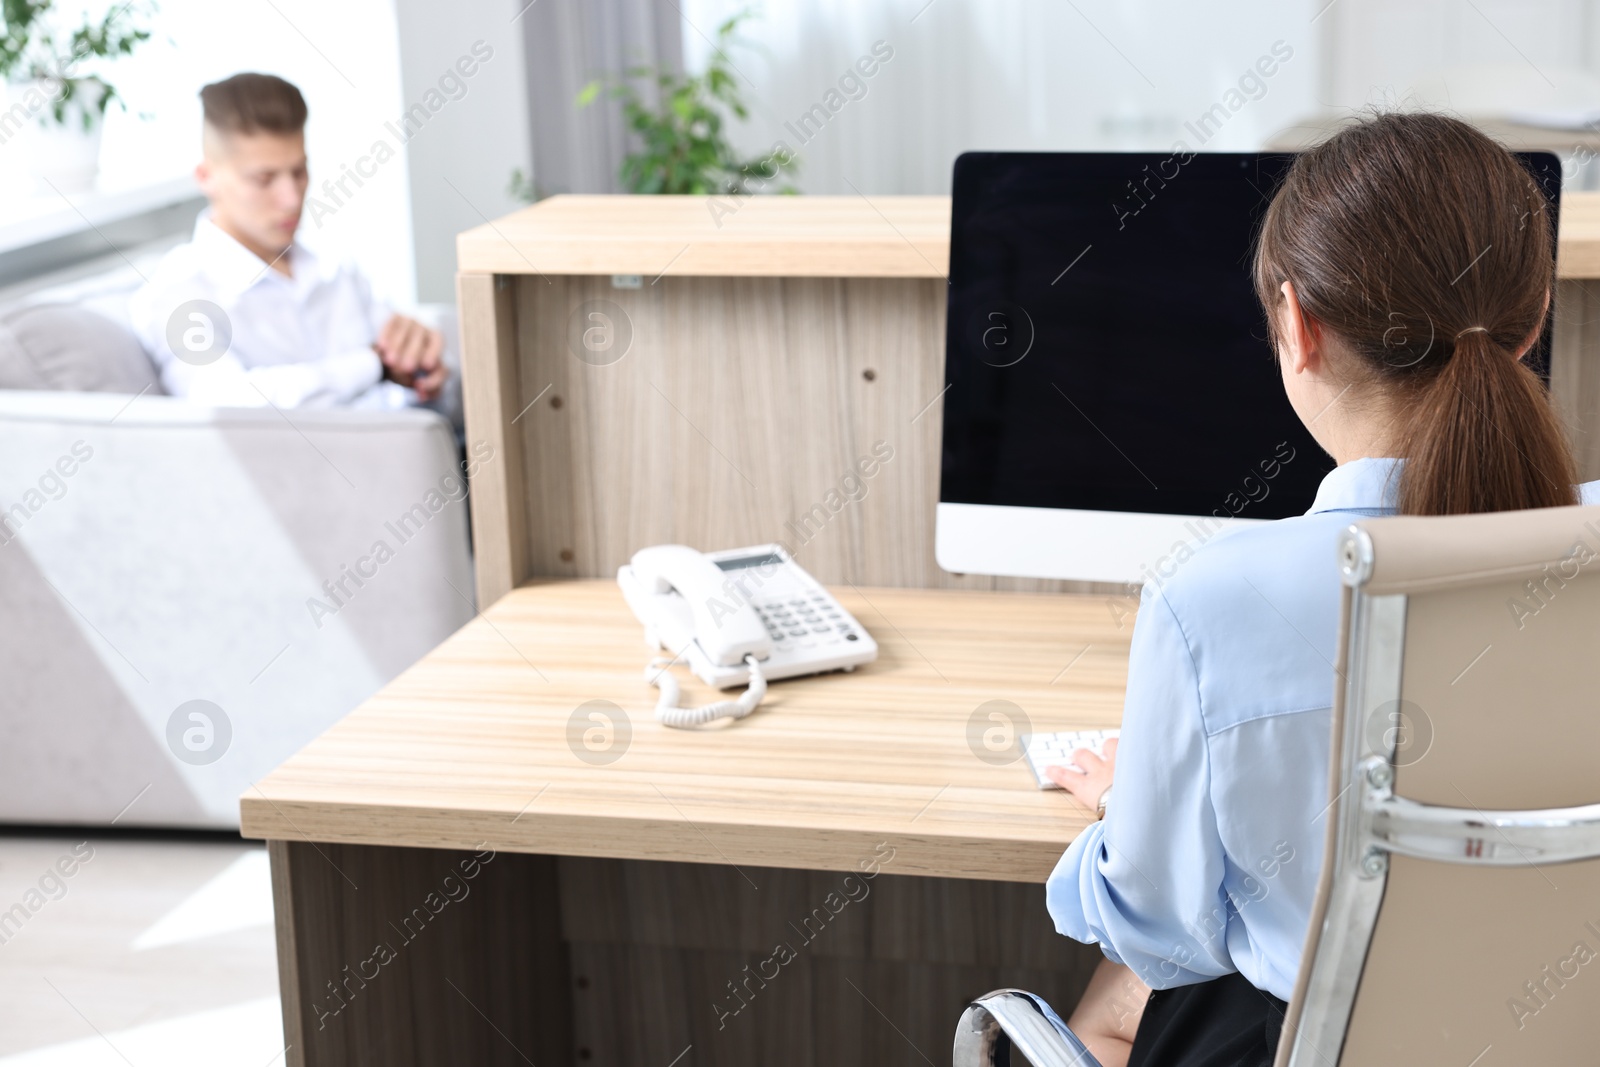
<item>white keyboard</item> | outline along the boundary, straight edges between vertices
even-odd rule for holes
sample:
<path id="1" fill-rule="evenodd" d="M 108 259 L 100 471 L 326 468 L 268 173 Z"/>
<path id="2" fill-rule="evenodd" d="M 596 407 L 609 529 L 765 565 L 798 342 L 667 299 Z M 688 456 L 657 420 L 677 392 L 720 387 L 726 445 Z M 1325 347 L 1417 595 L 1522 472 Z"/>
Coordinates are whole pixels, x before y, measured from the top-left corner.
<path id="1" fill-rule="evenodd" d="M 1119 737 L 1120 731 L 1116 729 L 1051 732 L 1025 735 L 1022 740 L 1027 761 L 1041 789 L 1061 788 L 1045 774 L 1045 767 L 1063 766 L 1076 771 L 1083 770 L 1070 760 L 1076 750 L 1088 749 L 1098 756 L 1102 755 L 1105 741 Z"/>

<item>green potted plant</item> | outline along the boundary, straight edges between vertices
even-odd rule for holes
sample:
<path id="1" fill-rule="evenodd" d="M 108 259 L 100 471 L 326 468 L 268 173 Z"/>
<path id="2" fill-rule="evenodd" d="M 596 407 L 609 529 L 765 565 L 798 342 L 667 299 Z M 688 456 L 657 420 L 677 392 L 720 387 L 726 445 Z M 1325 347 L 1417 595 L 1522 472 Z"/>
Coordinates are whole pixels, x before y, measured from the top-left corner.
<path id="1" fill-rule="evenodd" d="M 94 185 L 106 110 L 113 100 L 124 106 L 116 89 L 100 72 L 108 61 L 128 55 L 152 34 L 140 24 L 155 6 L 123 3 L 111 7 L 98 19 L 78 9 L 63 13 L 53 0 L 0 0 L 0 16 L 4 23 L 0 38 L 0 73 L 7 85 L 7 107 L 0 115 L 0 146 L 20 134 L 28 140 L 24 157 L 35 178 L 61 192 L 81 191 Z"/>

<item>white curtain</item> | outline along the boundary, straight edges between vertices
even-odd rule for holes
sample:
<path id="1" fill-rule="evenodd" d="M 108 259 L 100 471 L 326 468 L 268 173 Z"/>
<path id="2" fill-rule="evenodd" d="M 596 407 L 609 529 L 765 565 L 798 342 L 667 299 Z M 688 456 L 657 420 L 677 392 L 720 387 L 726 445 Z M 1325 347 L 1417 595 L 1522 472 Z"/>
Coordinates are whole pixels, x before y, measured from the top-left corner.
<path id="1" fill-rule="evenodd" d="M 1167 0 L 821 0 L 768 1 L 763 17 L 748 24 L 754 47 L 732 52 L 754 105 L 752 121 L 738 131 L 739 145 L 754 152 L 782 138 L 803 157 L 798 185 L 809 193 L 948 193 L 953 158 L 966 150 L 1167 150 L 1180 137 L 1195 142 L 1183 127 L 1218 102 L 1280 40 L 1293 56 L 1273 65 L 1275 74 L 1209 140 L 1209 149 L 1251 149 L 1272 131 L 1314 108 L 1321 69 L 1307 0 L 1251 0 L 1205 5 Z M 813 137 L 800 144 L 792 131 L 797 118 L 821 103 L 877 41 L 894 53 Z M 744 0 L 685 0 L 684 46 L 689 66 L 702 66 L 714 26 Z"/>
<path id="2" fill-rule="evenodd" d="M 757 153 L 782 138 L 802 155 L 799 188 L 812 193 L 947 193 L 953 159 L 964 150 L 1167 150 L 1177 138 L 1198 148 L 1192 128 L 1207 113 L 1205 150 L 1249 150 L 1297 140 L 1296 128 L 1374 103 L 1445 105 L 1473 117 L 1529 109 L 1600 107 L 1594 63 L 1600 52 L 1595 0 L 1212 0 L 767 0 L 764 15 L 747 28 L 754 47 L 732 52 L 753 105 L 753 117 L 735 134 L 740 148 Z M 894 54 L 828 121 L 802 144 L 786 126 L 827 98 L 848 69 L 881 40 Z M 747 0 L 683 0 L 683 51 L 691 69 L 703 65 L 715 26 Z M 1265 56 L 1272 74 L 1255 81 L 1246 76 Z M 1284 62 L 1272 57 L 1277 42 L 1293 55 Z"/>
<path id="3" fill-rule="evenodd" d="M 540 196 L 558 193 L 608 193 L 622 191 L 617 179 L 622 158 L 633 144 L 622 123 L 620 105 L 600 100 L 579 112 L 574 99 L 589 80 L 644 64 L 681 71 L 683 54 L 678 7 L 670 0 L 522 0 L 528 4 L 518 18 L 524 34 L 534 177 Z"/>

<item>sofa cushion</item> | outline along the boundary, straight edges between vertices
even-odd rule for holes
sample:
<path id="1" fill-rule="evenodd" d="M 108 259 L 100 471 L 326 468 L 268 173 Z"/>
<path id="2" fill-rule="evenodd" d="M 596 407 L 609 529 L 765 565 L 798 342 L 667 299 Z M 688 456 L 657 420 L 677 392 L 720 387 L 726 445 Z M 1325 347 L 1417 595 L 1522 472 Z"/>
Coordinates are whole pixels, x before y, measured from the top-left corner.
<path id="1" fill-rule="evenodd" d="M 79 391 L 137 394 L 145 390 L 162 393 L 157 372 L 135 336 L 125 327 L 100 314 L 77 305 L 48 303 L 19 307 L 0 314 L 0 389 Z"/>

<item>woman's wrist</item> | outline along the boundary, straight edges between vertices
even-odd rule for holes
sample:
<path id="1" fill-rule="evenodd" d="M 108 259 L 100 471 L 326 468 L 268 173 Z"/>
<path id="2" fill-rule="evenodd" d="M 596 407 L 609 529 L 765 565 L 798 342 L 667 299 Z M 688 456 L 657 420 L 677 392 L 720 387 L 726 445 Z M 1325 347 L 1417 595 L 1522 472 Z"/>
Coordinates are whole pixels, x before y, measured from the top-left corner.
<path id="1" fill-rule="evenodd" d="M 1105 816 L 1110 796 L 1112 791 L 1112 787 L 1108 785 L 1101 793 L 1095 806 L 1097 814 L 1097 819 L 1103 819 Z"/>

